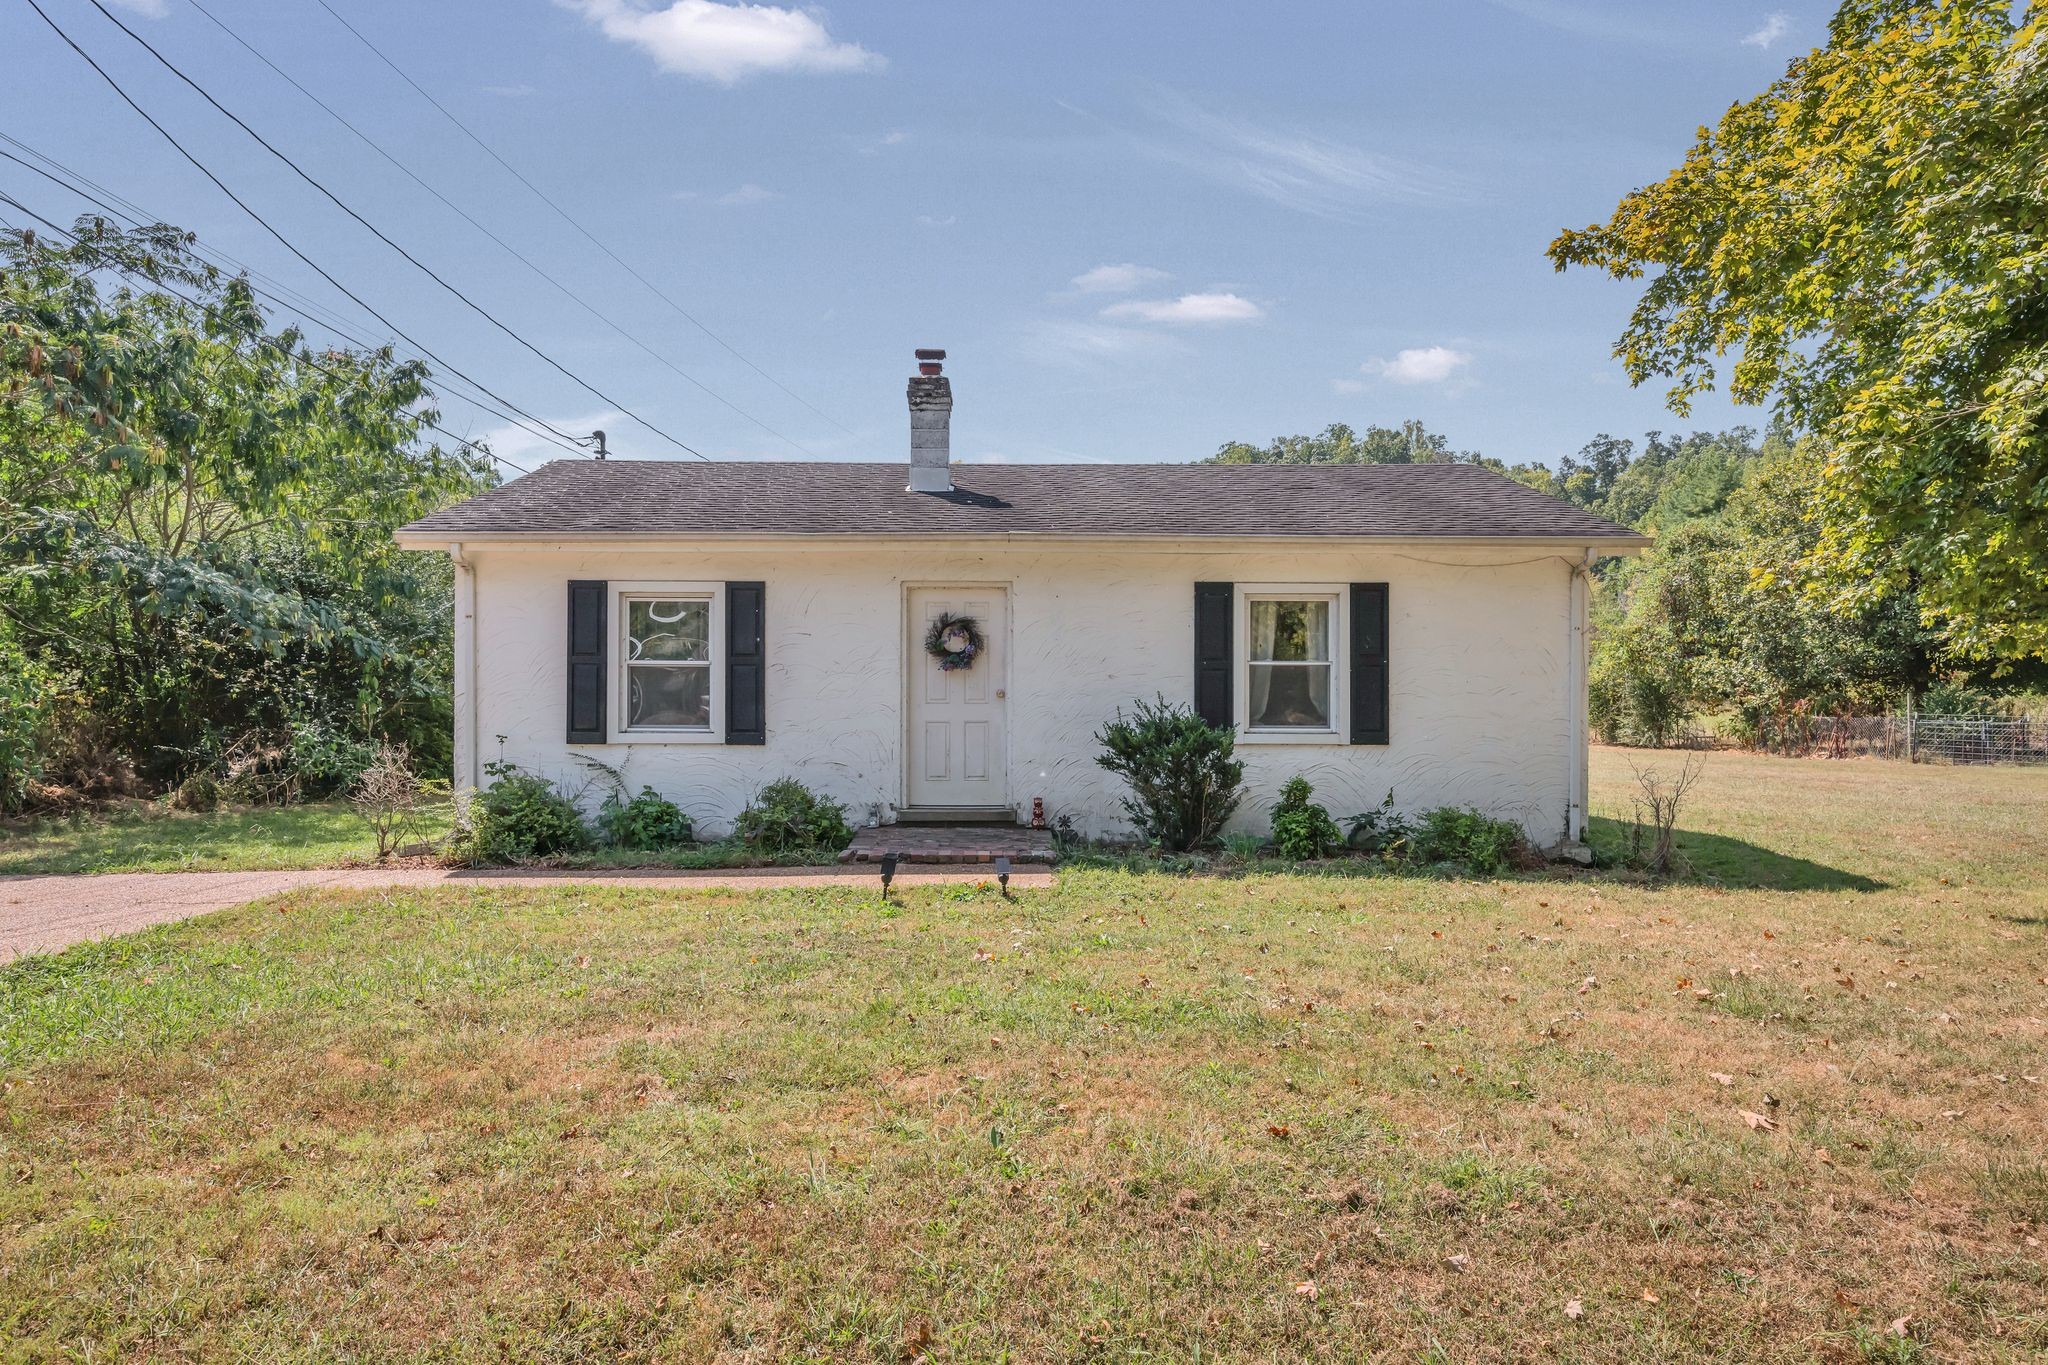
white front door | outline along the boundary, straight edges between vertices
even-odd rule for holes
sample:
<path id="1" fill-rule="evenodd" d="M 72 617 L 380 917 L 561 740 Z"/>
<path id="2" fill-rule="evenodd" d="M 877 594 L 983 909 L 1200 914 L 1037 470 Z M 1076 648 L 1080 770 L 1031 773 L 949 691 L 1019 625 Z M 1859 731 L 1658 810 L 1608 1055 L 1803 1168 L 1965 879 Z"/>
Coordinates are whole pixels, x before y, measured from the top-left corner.
<path id="1" fill-rule="evenodd" d="M 907 784 L 910 806 L 997 807 L 1010 805 L 1006 776 L 1007 594 L 1003 588 L 947 589 L 919 588 L 910 592 L 906 649 L 909 701 Z M 934 623 L 946 614 L 971 620 L 982 646 L 966 666 L 948 669 L 926 649 L 926 639 Z"/>

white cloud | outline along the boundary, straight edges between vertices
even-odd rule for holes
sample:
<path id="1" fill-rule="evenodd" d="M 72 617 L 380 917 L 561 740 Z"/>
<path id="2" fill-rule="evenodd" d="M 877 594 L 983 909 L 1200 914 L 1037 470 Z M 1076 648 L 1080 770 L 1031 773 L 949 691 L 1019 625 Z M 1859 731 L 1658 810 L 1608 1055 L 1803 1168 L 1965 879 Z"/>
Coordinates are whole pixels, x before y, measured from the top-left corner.
<path id="1" fill-rule="evenodd" d="M 1297 129 L 1271 127 L 1214 113 L 1179 94 L 1163 90 L 1147 101 L 1148 111 L 1171 130 L 1171 136 L 1132 135 L 1133 144 L 1146 154 L 1298 212 L 1342 221 L 1355 219 L 1370 207 L 1386 203 L 1418 203 L 1462 196 L 1463 190 L 1450 178 L 1416 164 Z"/>
<path id="2" fill-rule="evenodd" d="M 713 0 L 674 0 L 664 8 L 644 9 L 625 0 L 557 0 L 561 4 L 584 15 L 612 40 L 636 45 L 651 56 L 661 70 L 729 86 L 763 72 L 835 72 L 875 70 L 884 65 L 884 58 L 855 44 L 835 40 L 814 13 L 768 5 L 717 3 Z"/>
<path id="3" fill-rule="evenodd" d="M 112 0 L 117 7 L 147 18 L 156 19 L 165 17 L 168 12 L 168 5 L 165 0 Z"/>
<path id="4" fill-rule="evenodd" d="M 949 227 L 955 225 L 958 220 L 957 215 L 938 216 L 934 215 L 918 215 L 915 221 L 921 226 L 932 228 Z"/>
<path id="5" fill-rule="evenodd" d="M 481 87 L 483 93 L 509 98 L 520 98 L 532 95 L 536 88 L 527 84 L 517 84 L 515 85 L 486 85 Z"/>
<path id="6" fill-rule="evenodd" d="M 892 130 L 880 136 L 864 140 L 855 140 L 856 151 L 860 156 L 872 157 L 880 155 L 884 148 L 899 146 L 909 140 L 909 134 L 902 130 Z"/>
<path id="7" fill-rule="evenodd" d="M 1074 288 L 1083 293 L 1127 293 L 1143 285 L 1166 280 L 1170 277 L 1167 271 L 1135 264 L 1103 264 L 1073 278 L 1071 282 Z"/>
<path id="8" fill-rule="evenodd" d="M 771 201 L 782 197 L 779 193 L 768 189 L 757 184 L 749 182 L 719 197 L 716 201 L 719 205 L 729 207 L 744 207 Z"/>
<path id="9" fill-rule="evenodd" d="M 1087 320 L 1045 320 L 1032 324 L 1020 338 L 1019 349 L 1025 358 L 1041 364 L 1092 369 L 1102 360 L 1164 353 L 1171 354 L 1186 350 L 1180 338 L 1152 329 Z"/>
<path id="10" fill-rule="evenodd" d="M 1392 360 L 1376 359 L 1368 361 L 1361 367 L 1362 372 L 1401 385 L 1435 384 L 1447 381 L 1471 363 L 1471 354 L 1439 345 L 1421 348 L 1403 349 Z"/>
<path id="11" fill-rule="evenodd" d="M 1743 44 L 1767 50 L 1788 34 L 1791 27 L 1791 16 L 1783 12 L 1772 12 L 1760 27 L 1742 39 Z"/>
<path id="12" fill-rule="evenodd" d="M 1191 325 L 1258 320 L 1264 316 L 1264 310 L 1254 302 L 1234 293 L 1189 293 L 1173 299 L 1132 300 L 1112 305 L 1102 310 L 1101 316 L 1108 319 L 1127 319 L 1157 323 Z"/>

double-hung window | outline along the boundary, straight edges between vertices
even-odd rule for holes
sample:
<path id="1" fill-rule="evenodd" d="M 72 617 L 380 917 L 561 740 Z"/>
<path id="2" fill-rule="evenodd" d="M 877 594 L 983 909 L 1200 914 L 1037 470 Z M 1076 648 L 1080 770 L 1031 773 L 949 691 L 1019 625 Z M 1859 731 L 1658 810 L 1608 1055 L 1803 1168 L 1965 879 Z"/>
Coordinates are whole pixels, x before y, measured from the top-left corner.
<path id="1" fill-rule="evenodd" d="M 1319 739 L 1337 735 L 1343 704 L 1340 665 L 1343 626 L 1341 593 L 1336 590 L 1279 588 L 1246 590 L 1241 593 L 1240 632 L 1242 730 L 1249 735 Z"/>
<path id="2" fill-rule="evenodd" d="M 620 634 L 618 656 L 616 729 L 623 740 L 685 740 L 714 737 L 722 722 L 722 653 L 719 643 L 723 611 L 718 591 L 711 585 L 633 585 L 618 592 L 616 617 Z"/>

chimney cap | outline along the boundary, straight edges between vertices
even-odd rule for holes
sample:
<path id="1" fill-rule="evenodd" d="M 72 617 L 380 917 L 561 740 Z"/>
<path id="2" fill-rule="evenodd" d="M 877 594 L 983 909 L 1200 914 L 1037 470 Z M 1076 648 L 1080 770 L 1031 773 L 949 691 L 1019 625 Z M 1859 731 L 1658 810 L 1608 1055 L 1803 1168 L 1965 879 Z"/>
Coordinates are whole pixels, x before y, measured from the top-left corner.
<path id="1" fill-rule="evenodd" d="M 922 361 L 943 361 L 946 357 L 946 350 L 939 348 L 917 348 L 914 353 L 916 359 Z"/>

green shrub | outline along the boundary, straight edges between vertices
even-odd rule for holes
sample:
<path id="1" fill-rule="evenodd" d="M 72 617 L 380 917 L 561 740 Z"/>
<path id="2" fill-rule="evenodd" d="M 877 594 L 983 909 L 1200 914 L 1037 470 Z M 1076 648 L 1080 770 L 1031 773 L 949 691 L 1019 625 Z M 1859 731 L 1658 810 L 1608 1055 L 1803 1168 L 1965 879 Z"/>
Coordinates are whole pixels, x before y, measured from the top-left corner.
<path id="1" fill-rule="evenodd" d="M 1258 859 L 1264 851 L 1266 841 L 1262 836 L 1244 832 L 1238 832 L 1223 835 L 1221 841 L 1226 856 L 1235 863 L 1248 864 Z"/>
<path id="2" fill-rule="evenodd" d="M 494 762 L 484 766 L 494 780 L 469 802 L 467 850 L 472 860 L 493 863 L 514 863 L 583 850 L 591 839 L 574 804 L 547 779 L 522 771 L 510 763 Z"/>
<path id="3" fill-rule="evenodd" d="M 1122 711 L 1095 736 L 1104 749 L 1097 764 L 1125 779 L 1132 792 L 1122 805 L 1142 837 L 1170 852 L 1186 852 L 1210 843 L 1243 799 L 1243 764 L 1233 758 L 1234 734 L 1230 728 L 1209 725 L 1189 708 L 1171 706 L 1161 698 L 1156 703 L 1135 702 L 1135 715 L 1127 720 Z"/>
<path id="4" fill-rule="evenodd" d="M 1692 668 L 1668 630 L 1627 621 L 1603 634 L 1594 653 L 1588 681 L 1589 720 L 1594 730 L 1607 742 L 1663 747 L 1679 738 L 1693 719 L 1696 684 Z"/>
<path id="5" fill-rule="evenodd" d="M 303 717 L 292 720 L 282 766 L 296 780 L 294 784 L 298 797 L 312 797 L 352 788 L 378 757 L 378 747 L 346 728 L 319 717 Z"/>
<path id="6" fill-rule="evenodd" d="M 48 672 L 7 637 L 0 634 L 0 814 L 18 810 L 26 803 L 32 784 L 42 775 L 47 718 L 55 681 Z"/>
<path id="7" fill-rule="evenodd" d="M 1403 854 L 1412 833 L 1410 825 L 1395 809 L 1393 792 L 1390 788 L 1380 807 L 1348 818 L 1350 848 L 1366 854 Z"/>
<path id="8" fill-rule="evenodd" d="M 1282 857 L 1296 860 L 1321 857 L 1342 843 L 1342 836 L 1335 822 L 1323 806 L 1310 802 L 1314 790 L 1306 778 L 1296 775 L 1283 786 L 1280 803 L 1276 808 L 1272 820 L 1272 837 L 1277 850 Z"/>
<path id="9" fill-rule="evenodd" d="M 217 809 L 222 801 L 223 795 L 220 783 L 209 770 L 200 770 L 189 775 L 172 793 L 171 803 L 175 809 L 194 812 L 209 812 Z"/>
<path id="10" fill-rule="evenodd" d="M 1534 857 L 1520 826 L 1510 821 L 1496 819 L 1471 808 L 1441 807 L 1423 813 L 1417 821 L 1409 845 L 1410 858 L 1420 863 L 1461 862 L 1480 875 L 1490 876 L 1532 862 Z"/>
<path id="11" fill-rule="evenodd" d="M 735 837 L 757 853 L 776 856 L 811 848 L 840 848 L 852 840 L 852 832 L 845 819 L 844 807 L 815 794 L 795 778 L 783 778 L 765 786 L 735 820 Z"/>
<path id="12" fill-rule="evenodd" d="M 693 832 L 692 820 L 676 805 L 644 785 L 640 794 L 622 803 L 617 792 L 607 797 L 598 811 L 597 824 L 609 842 L 621 848 L 640 851 L 669 849 L 690 843 Z"/>
<path id="13" fill-rule="evenodd" d="M 1997 713 L 2000 708 L 1999 702 L 1987 692 L 1956 680 L 1945 680 L 1928 687 L 1913 707 L 1921 715 L 1980 715 Z"/>

